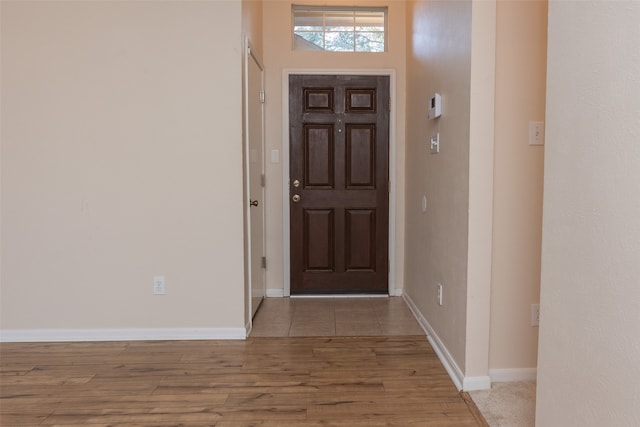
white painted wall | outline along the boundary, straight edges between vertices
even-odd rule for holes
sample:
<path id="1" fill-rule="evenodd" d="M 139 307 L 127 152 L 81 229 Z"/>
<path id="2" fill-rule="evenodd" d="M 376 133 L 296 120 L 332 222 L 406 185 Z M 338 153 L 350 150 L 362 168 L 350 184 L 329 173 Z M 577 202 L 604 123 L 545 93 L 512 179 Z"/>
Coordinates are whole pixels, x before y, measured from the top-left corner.
<path id="1" fill-rule="evenodd" d="M 544 146 L 528 146 L 528 121 L 545 121 L 545 109 L 547 0 L 529 1 L 497 1 L 495 133 L 494 158 L 494 201 L 491 306 L 490 366 L 492 379 L 521 379 L 534 377 L 537 360 L 538 328 L 530 326 L 530 304 L 539 302 L 540 274 L 540 253 L 542 229 L 542 201 Z"/>
<path id="2" fill-rule="evenodd" d="M 640 343 L 638 332 L 640 328 L 640 25 L 640 3 L 635 1 L 617 2 L 586 1 L 580 2 L 550 1 L 549 9 L 547 104 L 542 257 L 541 313 L 536 420 L 537 426 L 640 426 Z"/>
<path id="3" fill-rule="evenodd" d="M 388 52 L 371 54 L 363 53 L 346 53 L 307 51 L 292 51 L 291 7 L 294 2 L 286 0 L 265 1 L 263 11 L 265 33 L 264 38 L 264 56 L 266 71 L 266 161 L 267 233 L 267 286 L 272 293 L 284 290 L 285 277 L 283 258 L 283 188 L 282 184 L 283 164 L 290 160 L 281 156 L 280 163 L 271 163 L 270 158 L 270 150 L 278 150 L 282 154 L 284 144 L 288 144 L 288 135 L 282 135 L 282 73 L 284 69 L 308 70 L 329 69 L 395 69 L 397 80 L 397 97 L 395 107 L 397 120 L 396 139 L 397 147 L 395 167 L 398 172 L 395 190 L 396 204 L 396 221 L 394 225 L 396 234 L 395 256 L 396 266 L 394 281 L 397 288 L 403 288 L 404 240 L 404 165 L 405 105 L 405 65 L 406 61 L 405 30 L 405 1 L 388 2 L 379 0 L 368 1 L 367 6 L 388 6 Z M 339 1 L 310 0 L 303 3 L 307 5 L 318 5 L 345 4 Z"/>
<path id="4" fill-rule="evenodd" d="M 262 56 L 263 46 L 263 0 L 242 0 L 242 30 L 244 35 L 249 38 L 254 49 Z"/>
<path id="5" fill-rule="evenodd" d="M 3 330 L 53 329 L 200 328 L 243 328 L 242 120 L 241 99 L 241 3 L 232 1 L 212 2 L 44 2 L 2 1 L 2 292 L 1 321 Z M 152 296 L 152 276 L 165 275 L 168 284 L 165 296 Z"/>

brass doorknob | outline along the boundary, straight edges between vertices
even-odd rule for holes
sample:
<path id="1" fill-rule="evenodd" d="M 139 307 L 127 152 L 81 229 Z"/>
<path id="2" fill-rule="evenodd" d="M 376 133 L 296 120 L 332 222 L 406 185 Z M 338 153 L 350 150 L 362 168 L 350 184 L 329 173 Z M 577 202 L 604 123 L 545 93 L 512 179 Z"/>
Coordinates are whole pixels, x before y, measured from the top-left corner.
<path id="1" fill-rule="evenodd" d="M 294 203 L 298 203 L 300 200 L 301 199 L 299 195 L 295 194 L 294 196 L 293 194 L 292 200 Z"/>

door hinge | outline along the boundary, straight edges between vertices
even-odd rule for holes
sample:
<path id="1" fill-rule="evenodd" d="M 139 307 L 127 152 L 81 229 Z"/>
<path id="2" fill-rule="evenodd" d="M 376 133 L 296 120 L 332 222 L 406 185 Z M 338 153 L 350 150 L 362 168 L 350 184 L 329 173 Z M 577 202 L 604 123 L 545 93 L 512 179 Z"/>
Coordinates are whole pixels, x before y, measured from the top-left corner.
<path id="1" fill-rule="evenodd" d="M 388 104 L 389 112 L 393 111 L 392 110 L 391 99 L 389 99 Z"/>
<path id="2" fill-rule="evenodd" d="M 264 269 L 266 269 L 267 263 L 266 261 L 266 257 L 262 256 L 264 257 L 261 257 L 261 267 Z"/>
<path id="3" fill-rule="evenodd" d="M 260 90 L 260 103 L 265 103 L 265 92 L 264 90 Z"/>
<path id="4" fill-rule="evenodd" d="M 265 174 L 261 174 L 261 186 L 264 187 L 265 187 L 266 183 L 266 179 Z"/>

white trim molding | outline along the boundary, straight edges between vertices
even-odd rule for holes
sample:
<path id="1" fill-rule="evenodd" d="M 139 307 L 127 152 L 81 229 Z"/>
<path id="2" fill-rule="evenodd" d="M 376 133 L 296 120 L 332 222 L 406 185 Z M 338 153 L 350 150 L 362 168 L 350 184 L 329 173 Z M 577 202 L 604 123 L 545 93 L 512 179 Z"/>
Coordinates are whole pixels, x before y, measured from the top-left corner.
<path id="1" fill-rule="evenodd" d="M 289 298 L 296 299 L 340 299 L 340 298 L 344 299 L 349 298 L 349 299 L 358 298 L 389 298 L 389 295 L 383 294 L 304 294 L 300 295 L 293 295 Z"/>
<path id="2" fill-rule="evenodd" d="M 465 377 L 462 371 L 444 344 L 435 332 L 433 328 L 422 314 L 408 294 L 403 292 L 402 296 L 416 319 L 427 335 L 428 340 L 458 390 L 468 391 L 490 389 L 491 387 L 491 380 L 489 376 Z"/>
<path id="3" fill-rule="evenodd" d="M 491 380 L 489 376 L 478 376 L 474 377 L 464 377 L 462 390 L 466 391 L 487 390 L 491 389 Z"/>
<path id="4" fill-rule="evenodd" d="M 282 288 L 267 288 L 266 295 L 267 298 L 280 298 L 284 297 L 284 289 Z"/>
<path id="5" fill-rule="evenodd" d="M 510 368 L 508 369 L 489 369 L 489 375 L 492 382 L 504 382 L 527 381 L 536 381 L 537 377 L 537 368 Z"/>
<path id="6" fill-rule="evenodd" d="M 284 296 L 290 296 L 290 241 L 289 190 L 290 173 L 289 168 L 289 76 L 294 74 L 309 75 L 364 75 L 389 76 L 391 110 L 389 120 L 389 178 L 390 182 L 389 205 L 389 226 L 388 257 L 389 266 L 388 287 L 388 294 L 393 296 L 398 295 L 395 282 L 396 262 L 395 246 L 396 242 L 396 223 L 397 165 L 397 82 L 395 69 L 283 69 L 282 74 L 282 145 L 281 150 L 282 154 L 283 202 L 283 252 Z"/>
<path id="7" fill-rule="evenodd" d="M 245 340 L 248 334 L 248 329 L 242 328 L 198 328 L 144 329 L 42 329 L 20 330 L 0 330 L 0 342 L 57 342 L 86 341 L 128 341 L 151 340 Z"/>

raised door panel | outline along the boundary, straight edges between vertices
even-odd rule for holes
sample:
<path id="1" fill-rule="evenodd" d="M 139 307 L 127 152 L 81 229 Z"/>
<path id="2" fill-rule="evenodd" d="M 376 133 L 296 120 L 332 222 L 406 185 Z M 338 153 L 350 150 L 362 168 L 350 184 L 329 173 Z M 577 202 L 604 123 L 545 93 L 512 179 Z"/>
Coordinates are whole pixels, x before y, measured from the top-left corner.
<path id="1" fill-rule="evenodd" d="M 305 188 L 322 188 L 326 189 L 334 187 L 334 166 L 335 162 L 334 155 L 334 141 L 333 136 L 334 132 L 333 125 L 304 125 L 304 182 Z"/>
<path id="2" fill-rule="evenodd" d="M 349 113 L 351 112 L 372 113 L 376 112 L 376 88 L 368 89 L 354 89 L 346 88 L 346 101 L 345 112 Z"/>
<path id="3" fill-rule="evenodd" d="M 303 111 L 307 113 L 313 113 L 322 112 L 329 113 L 334 112 L 335 108 L 334 99 L 334 88 L 306 88 L 303 90 L 304 96 L 304 104 Z"/>
<path id="4" fill-rule="evenodd" d="M 354 271 L 358 270 L 375 272 L 376 256 L 376 217 L 374 209 L 349 209 L 345 211 L 346 218 L 345 219 L 345 240 L 346 248 L 345 253 L 346 257 L 345 264 L 347 271 Z"/>
<path id="5" fill-rule="evenodd" d="M 303 222 L 305 243 L 304 248 L 304 271 L 320 271 L 329 272 L 334 270 L 334 211 L 331 209 L 305 209 Z"/>
<path id="6" fill-rule="evenodd" d="M 376 164 L 376 133 L 375 124 L 354 125 L 350 124 L 346 126 L 346 172 L 346 188 L 375 189 Z"/>

